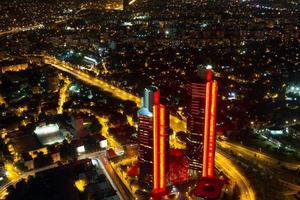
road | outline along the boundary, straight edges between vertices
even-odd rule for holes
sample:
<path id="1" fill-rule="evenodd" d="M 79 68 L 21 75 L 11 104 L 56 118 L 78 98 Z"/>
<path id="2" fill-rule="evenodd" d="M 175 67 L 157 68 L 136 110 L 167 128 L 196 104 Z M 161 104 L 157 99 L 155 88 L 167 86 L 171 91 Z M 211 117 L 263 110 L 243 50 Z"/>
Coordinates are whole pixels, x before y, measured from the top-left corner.
<path id="1" fill-rule="evenodd" d="M 45 28 L 45 25 L 43 24 L 38 24 L 36 25 L 31 25 L 24 27 L 16 27 L 11 30 L 5 31 L 0 32 L 0 36 L 11 34 L 13 34 L 26 31 L 32 30 Z M 59 19 L 55 21 L 52 22 L 55 24 L 56 24 L 64 22 L 68 20 L 70 18 L 66 17 L 63 19 Z M 132 0 L 134 1 L 136 0 Z"/>
<path id="2" fill-rule="evenodd" d="M 37 29 L 44 28 L 44 25 L 42 24 L 38 24 L 40 25 L 36 25 L 24 27 L 20 28 L 22 27 L 12 29 L 12 30 L 0 32 L 0 36 L 8 34 L 12 34 L 25 31 Z"/>
<path id="3" fill-rule="evenodd" d="M 121 193 L 121 195 L 122 199 L 127 200 L 129 200 L 134 199 L 134 198 L 130 192 L 126 187 L 114 170 L 111 165 L 108 161 L 105 156 L 102 155 L 98 158 L 100 159 L 100 163 L 101 167 L 106 174 L 106 175 L 110 180 L 111 184 L 114 185 L 115 189 Z"/>
<path id="4" fill-rule="evenodd" d="M 71 65 L 55 58 L 50 56 L 44 56 L 44 59 L 45 63 L 51 65 L 60 70 L 68 73 L 85 82 L 89 84 L 97 87 L 105 91 L 110 93 L 114 96 L 123 100 L 129 100 L 134 101 L 139 107 L 141 103 L 140 97 L 138 97 L 129 93 L 98 78 L 93 77 L 79 70 L 73 69 L 75 68 Z M 178 118 L 172 115 L 170 117 L 170 121 L 171 127 L 175 132 L 184 131 L 186 130 L 186 123 Z"/>
<path id="5" fill-rule="evenodd" d="M 249 149 L 240 145 L 235 144 L 224 141 L 218 141 L 218 145 L 222 146 L 221 147 L 229 149 L 233 151 L 241 154 L 256 160 L 261 161 L 268 165 L 277 166 L 278 166 L 278 163 L 280 163 L 280 165 L 292 170 L 300 169 L 300 164 L 287 162 L 282 161 L 272 157 L 260 152 L 253 149 Z"/>
<path id="6" fill-rule="evenodd" d="M 44 55 L 44 62 L 60 70 L 70 74 L 86 83 L 97 87 L 112 94 L 114 96 L 123 100 L 130 100 L 135 102 L 139 106 L 141 103 L 140 98 L 114 86 L 98 78 L 93 77 L 79 70 L 75 69 L 72 65 L 59 60 L 52 56 Z M 240 172 L 238 170 L 232 162 L 221 152 L 217 150 L 216 155 L 216 162 L 219 167 L 225 172 L 228 177 L 236 182 L 241 192 L 241 200 L 255 200 L 255 195 L 254 191 L 252 187 L 244 175 Z M 170 125 L 173 130 L 177 132 L 186 130 L 186 122 L 172 115 L 170 117 Z"/>
<path id="7" fill-rule="evenodd" d="M 291 170 L 300 169 L 300 165 L 298 164 L 286 162 L 277 159 L 252 149 L 248 149 L 242 146 L 237 144 L 233 144 L 225 141 L 218 141 L 218 146 L 226 149 L 231 150 L 240 155 L 244 158 L 250 161 L 254 161 L 255 160 L 261 167 L 262 165 L 264 169 L 267 169 L 277 177 L 279 182 L 280 182 L 295 193 L 299 192 L 300 190 L 300 186 L 295 184 L 295 178 L 293 174 L 288 174 L 282 169 L 282 165 L 283 166 Z"/>
<path id="8" fill-rule="evenodd" d="M 64 104 L 67 100 L 67 93 L 68 95 L 67 91 L 70 85 L 71 85 L 71 81 L 69 79 L 65 78 L 64 80 L 64 84 L 62 88 L 60 89 L 59 94 L 58 106 L 57 111 L 58 114 L 62 114 L 63 112 L 63 106 Z"/>
<path id="9" fill-rule="evenodd" d="M 111 165 L 108 161 L 105 156 L 105 151 L 99 151 L 92 153 L 88 154 L 84 154 L 78 157 L 81 159 L 89 158 L 96 161 L 97 165 L 97 167 L 103 171 L 105 175 L 108 179 L 112 186 L 117 192 L 118 196 L 122 199 L 120 200 L 129 200 L 133 199 L 131 194 L 123 183 L 119 178 L 113 169 Z"/>
<path id="10" fill-rule="evenodd" d="M 22 179 L 26 179 L 28 176 L 32 176 L 36 173 L 49 169 L 59 166 L 56 164 L 52 164 L 52 165 L 41 168 L 27 172 L 26 172 L 19 176 L 11 180 L 7 183 L 1 186 L 0 191 L 0 199 L 5 199 L 5 197 L 7 193 L 7 191 L 6 191 L 9 186 L 14 185 Z"/>
<path id="11" fill-rule="evenodd" d="M 251 186 L 250 182 L 246 179 L 230 160 L 225 154 L 223 154 L 217 150 L 216 157 L 216 167 L 224 172 L 225 174 L 229 176 L 232 181 L 236 182 L 239 188 L 241 196 L 240 195 L 240 199 L 247 200 L 255 199 L 255 195 L 254 191 Z"/>

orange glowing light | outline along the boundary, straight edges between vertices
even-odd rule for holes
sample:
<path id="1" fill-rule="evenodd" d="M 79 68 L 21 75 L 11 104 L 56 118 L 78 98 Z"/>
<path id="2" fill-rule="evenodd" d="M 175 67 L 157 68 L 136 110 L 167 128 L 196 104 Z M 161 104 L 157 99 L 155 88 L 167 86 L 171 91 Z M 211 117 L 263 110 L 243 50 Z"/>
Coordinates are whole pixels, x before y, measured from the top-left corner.
<path id="1" fill-rule="evenodd" d="M 214 173 L 215 141 L 216 117 L 217 92 L 217 82 L 215 81 L 210 81 L 206 83 L 206 87 L 205 118 L 204 136 L 203 153 L 203 167 L 202 176 L 205 177 L 214 177 Z"/>
<path id="2" fill-rule="evenodd" d="M 206 80 L 210 82 L 212 79 L 212 71 L 211 70 L 207 70 L 206 79 Z"/>
<path id="3" fill-rule="evenodd" d="M 154 94 L 154 104 L 159 104 L 160 97 L 159 92 L 160 91 L 155 91 Z"/>
<path id="4" fill-rule="evenodd" d="M 217 94 L 217 82 L 215 81 L 214 80 L 212 84 L 212 88 L 211 101 L 212 99 L 210 114 L 210 132 L 209 143 L 210 149 L 209 147 L 208 163 L 208 172 L 207 176 L 209 177 L 213 177 L 214 175 L 214 163 L 215 145 L 215 138 L 216 120 L 216 112 Z"/>
<path id="5" fill-rule="evenodd" d="M 162 189 L 164 190 L 166 184 L 165 177 L 165 109 L 163 105 L 160 105 L 160 189 Z"/>
<path id="6" fill-rule="evenodd" d="M 209 134 L 209 127 L 210 117 L 209 112 L 210 106 L 211 86 L 211 82 L 207 82 L 206 87 L 205 110 L 205 117 L 204 134 L 204 141 L 203 158 L 203 168 L 202 173 L 203 177 L 206 177 L 207 175 L 207 150 L 208 152 L 207 146 L 207 142 Z"/>
<path id="7" fill-rule="evenodd" d="M 165 110 L 165 106 L 164 106 L 160 104 L 155 104 L 153 107 L 153 191 L 156 192 L 160 192 L 165 190 L 166 186 L 165 164 L 165 126 L 166 128 L 165 120 L 166 114 Z"/>
<path id="8" fill-rule="evenodd" d="M 159 177 L 158 168 L 157 166 L 158 160 L 157 153 L 158 155 L 158 150 L 157 145 L 158 147 L 157 140 L 157 132 L 158 134 L 157 125 L 157 109 L 157 105 L 154 105 L 153 108 L 153 189 L 155 190 L 159 188 L 159 181 L 158 183 Z"/>

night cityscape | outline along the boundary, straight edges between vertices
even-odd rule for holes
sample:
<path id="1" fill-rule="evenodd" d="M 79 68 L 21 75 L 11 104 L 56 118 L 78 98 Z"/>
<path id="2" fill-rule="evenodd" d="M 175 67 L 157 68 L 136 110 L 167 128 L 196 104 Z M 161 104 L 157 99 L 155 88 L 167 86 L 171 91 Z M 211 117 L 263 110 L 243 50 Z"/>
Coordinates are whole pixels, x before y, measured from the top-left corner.
<path id="1" fill-rule="evenodd" d="M 0 0 L 0 200 L 300 200 L 300 0 L 64 0 Z"/>

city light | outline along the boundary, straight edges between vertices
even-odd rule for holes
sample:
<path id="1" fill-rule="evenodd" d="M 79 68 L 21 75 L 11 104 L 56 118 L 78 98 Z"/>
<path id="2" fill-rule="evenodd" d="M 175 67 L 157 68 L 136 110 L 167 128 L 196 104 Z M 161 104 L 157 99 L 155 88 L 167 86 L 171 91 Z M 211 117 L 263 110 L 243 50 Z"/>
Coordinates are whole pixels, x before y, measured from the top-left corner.
<path id="1" fill-rule="evenodd" d="M 76 151 L 77 149 L 77 153 L 80 153 L 78 154 L 83 153 L 85 152 L 85 147 L 84 146 L 81 146 L 77 147 Z"/>
<path id="2" fill-rule="evenodd" d="M 78 179 L 80 180 L 76 180 L 74 184 L 76 187 L 80 192 L 84 192 L 85 188 L 87 184 L 87 182 L 83 179 Z"/>
<path id="3" fill-rule="evenodd" d="M 156 193 L 161 192 L 166 190 L 166 174 L 165 167 L 166 169 L 165 159 L 165 155 L 166 149 L 165 151 L 166 141 L 165 137 L 166 123 L 166 115 L 165 106 L 159 103 L 159 92 L 155 90 L 154 95 L 153 116 L 153 192 Z"/>
<path id="4" fill-rule="evenodd" d="M 103 1 L 87 0 L 31 1 L 15 0 L 10 3 L 5 0 L 0 4 L 2 15 L 0 22 L 0 126 L 0 199 L 23 200 L 26 193 L 33 199 L 59 199 L 103 196 L 107 199 L 141 200 L 148 199 L 158 200 L 175 199 L 217 199 L 262 200 L 300 198 L 300 183 L 297 176 L 300 166 L 300 121 L 299 116 L 300 84 L 299 80 L 300 50 L 300 31 L 299 24 L 300 2 L 296 0 L 254 1 L 247 0 L 227 1 L 195 1 L 139 0 Z M 40 182 L 48 187 L 41 187 Z"/>
<path id="5" fill-rule="evenodd" d="M 212 65 L 208 64 L 207 66 L 206 64 L 206 69 L 209 70 L 211 70 L 213 68 Z"/>
<path id="6" fill-rule="evenodd" d="M 36 127 L 34 131 L 35 134 L 40 135 L 46 135 L 55 133 L 59 131 L 59 126 L 56 124 L 47 124 L 49 125 L 44 125 Z"/>
<path id="7" fill-rule="evenodd" d="M 208 177 L 213 178 L 214 176 L 214 171 L 215 149 L 215 141 L 216 119 L 216 115 L 217 93 L 217 83 L 216 81 L 209 81 L 206 83 L 205 112 L 205 123 L 204 130 L 203 159 L 203 167 L 202 176 L 204 177 Z M 210 77 L 206 79 L 210 80 Z M 209 74 L 208 72 L 208 76 L 211 76 Z"/>

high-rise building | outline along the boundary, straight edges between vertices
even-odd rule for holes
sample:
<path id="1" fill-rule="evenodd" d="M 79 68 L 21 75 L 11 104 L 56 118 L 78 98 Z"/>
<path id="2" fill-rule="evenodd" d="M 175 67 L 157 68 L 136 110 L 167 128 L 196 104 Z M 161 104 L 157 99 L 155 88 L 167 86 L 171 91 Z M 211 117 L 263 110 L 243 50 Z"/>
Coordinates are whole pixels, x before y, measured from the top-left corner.
<path id="1" fill-rule="evenodd" d="M 203 136 L 201 144 L 203 148 L 202 155 L 202 176 L 196 186 L 194 193 L 197 196 L 204 198 L 213 199 L 217 199 L 220 195 L 223 184 L 222 181 L 215 177 L 214 173 L 215 151 L 216 119 L 217 97 L 217 82 L 212 79 L 212 73 L 209 69 L 204 73 L 200 73 L 200 77 L 201 76 L 205 75 L 205 80 L 204 89 L 202 84 L 201 86 L 201 92 L 205 92 L 204 93 L 204 106 L 201 110 L 202 113 L 204 108 L 204 118 L 201 122 Z M 203 98 L 203 93 L 202 93 L 200 98 Z"/>
<path id="2" fill-rule="evenodd" d="M 154 92 L 159 90 L 158 89 L 157 87 L 152 86 L 144 89 L 144 95 L 141 100 L 142 104 L 141 107 L 138 111 L 137 116 L 138 114 L 138 128 L 139 150 L 139 156 L 140 178 L 142 180 L 147 180 L 152 182 L 152 176 L 151 176 L 153 161 L 152 163 L 153 155 L 153 141 L 152 137 L 153 133 L 152 129 L 153 121 L 153 114 L 152 112 L 153 110 Z"/>
<path id="3" fill-rule="evenodd" d="M 205 124 L 205 113 L 206 91 L 206 85 L 208 81 L 206 77 L 212 72 L 203 69 L 198 71 L 198 75 L 192 78 L 188 82 L 187 90 L 188 94 L 188 98 L 187 117 L 187 132 L 188 134 L 186 150 L 187 152 L 187 157 L 189 161 L 189 167 L 192 172 L 202 172 L 202 163 L 203 157 L 202 159 L 203 145 L 203 136 Z"/>
<path id="4" fill-rule="evenodd" d="M 169 149 L 169 141 L 168 137 L 169 129 L 169 116 L 167 106 L 160 100 L 160 96 L 158 88 L 154 86 L 152 86 L 144 89 L 144 96 L 142 99 L 142 107 L 138 111 L 138 121 L 139 155 L 140 179 L 141 180 L 148 183 L 152 183 L 150 186 L 155 193 L 160 192 L 164 190 L 166 186 L 166 173 L 168 169 L 166 162 L 167 162 L 166 155 Z"/>
<path id="5" fill-rule="evenodd" d="M 164 192 L 166 189 L 166 137 L 168 137 L 166 119 L 166 106 L 160 103 L 159 91 L 155 91 L 154 94 L 153 117 L 153 192 L 156 193 Z"/>
<path id="6" fill-rule="evenodd" d="M 206 92 L 205 99 L 206 99 L 205 108 L 205 124 L 204 128 L 203 149 L 203 162 L 202 177 L 214 178 L 214 170 L 215 150 L 215 146 L 216 124 L 216 117 L 217 95 L 217 90 L 218 88 L 217 83 L 214 79 L 213 81 L 210 73 L 207 74 Z"/>

